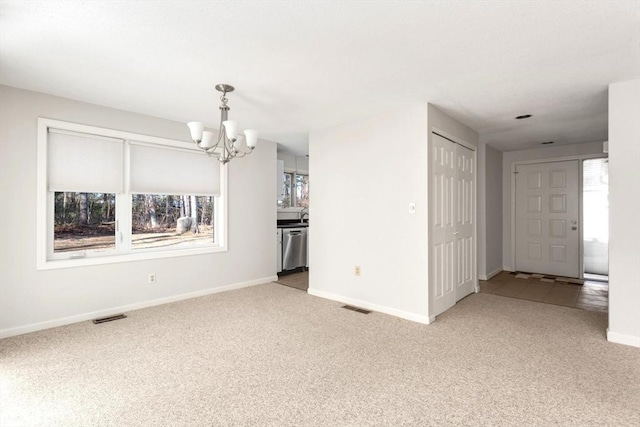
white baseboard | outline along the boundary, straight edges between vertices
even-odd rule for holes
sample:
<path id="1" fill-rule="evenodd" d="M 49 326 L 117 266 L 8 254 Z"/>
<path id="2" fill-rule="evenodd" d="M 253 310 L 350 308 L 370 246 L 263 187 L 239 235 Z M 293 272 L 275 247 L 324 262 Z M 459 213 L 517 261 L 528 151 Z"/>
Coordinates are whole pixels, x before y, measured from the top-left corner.
<path id="1" fill-rule="evenodd" d="M 140 302 L 77 315 L 7 329 L 0 330 L 0 339 L 51 328 L 57 327 L 121 313 L 174 302 L 208 295 L 252 286 L 271 282 L 277 280 L 277 276 L 271 276 L 269 277 L 218 287 L 182 294 Z"/>
<path id="2" fill-rule="evenodd" d="M 404 311 L 367 302 L 327 292 L 309 288 L 307 292 L 311 295 L 335 301 L 386 314 L 423 324 L 429 324 L 435 321 L 435 316 L 424 316 Z"/>
<path id="3" fill-rule="evenodd" d="M 616 333 L 611 331 L 607 328 L 607 340 L 610 342 L 636 347 L 640 347 L 640 337 L 633 336 Z"/>
<path id="4" fill-rule="evenodd" d="M 489 280 L 493 277 L 500 273 L 504 269 L 499 267 L 493 271 L 484 275 L 479 275 L 479 280 L 483 280 L 484 281 Z"/>

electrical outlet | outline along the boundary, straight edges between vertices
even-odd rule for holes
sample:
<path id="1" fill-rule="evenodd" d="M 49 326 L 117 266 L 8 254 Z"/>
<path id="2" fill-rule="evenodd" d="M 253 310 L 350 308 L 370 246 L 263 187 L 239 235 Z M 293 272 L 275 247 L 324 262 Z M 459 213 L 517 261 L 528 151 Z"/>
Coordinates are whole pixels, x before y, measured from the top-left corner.
<path id="1" fill-rule="evenodd" d="M 361 274 L 361 267 L 359 266 L 355 266 L 354 271 L 354 272 L 356 276 L 360 276 Z"/>
<path id="2" fill-rule="evenodd" d="M 151 284 L 155 284 L 156 282 L 156 274 L 154 273 L 152 273 L 148 275 L 148 283 Z"/>

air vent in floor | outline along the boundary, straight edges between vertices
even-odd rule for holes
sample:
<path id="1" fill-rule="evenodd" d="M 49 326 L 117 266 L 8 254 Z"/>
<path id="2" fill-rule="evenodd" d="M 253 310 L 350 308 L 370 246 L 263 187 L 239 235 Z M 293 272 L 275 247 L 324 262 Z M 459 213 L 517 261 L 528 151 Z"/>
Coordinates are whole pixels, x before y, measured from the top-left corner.
<path id="1" fill-rule="evenodd" d="M 341 307 L 345 309 L 346 309 L 360 313 L 364 314 L 368 314 L 372 312 L 371 311 L 356 307 L 348 305 L 345 305 Z"/>
<path id="2" fill-rule="evenodd" d="M 91 321 L 95 324 L 98 324 L 112 321 L 126 318 L 127 316 L 123 314 L 118 314 L 116 315 L 94 319 Z"/>

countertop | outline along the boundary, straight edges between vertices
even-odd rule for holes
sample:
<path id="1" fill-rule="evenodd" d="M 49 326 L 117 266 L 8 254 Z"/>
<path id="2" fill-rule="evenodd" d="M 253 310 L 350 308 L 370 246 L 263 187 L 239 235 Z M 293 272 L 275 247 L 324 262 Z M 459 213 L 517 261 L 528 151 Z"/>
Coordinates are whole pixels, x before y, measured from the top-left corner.
<path id="1" fill-rule="evenodd" d="M 277 228 L 305 228 L 309 226 L 308 220 L 304 220 L 302 223 L 300 220 L 295 219 L 293 220 L 278 220 L 277 223 Z"/>

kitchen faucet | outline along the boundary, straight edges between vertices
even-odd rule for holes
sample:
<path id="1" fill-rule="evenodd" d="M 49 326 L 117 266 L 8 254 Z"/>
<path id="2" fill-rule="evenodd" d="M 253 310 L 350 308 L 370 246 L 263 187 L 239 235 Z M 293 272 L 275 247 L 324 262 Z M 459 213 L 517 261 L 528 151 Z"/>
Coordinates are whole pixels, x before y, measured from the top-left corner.
<path id="1" fill-rule="evenodd" d="M 303 222 L 305 215 L 306 215 L 308 221 L 309 215 L 308 209 L 309 208 L 305 207 L 299 211 L 299 218 L 300 222 Z"/>

